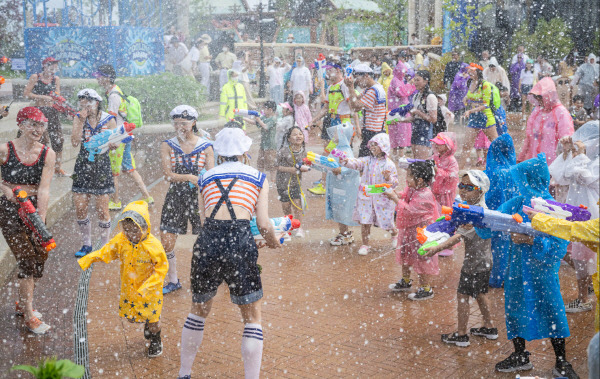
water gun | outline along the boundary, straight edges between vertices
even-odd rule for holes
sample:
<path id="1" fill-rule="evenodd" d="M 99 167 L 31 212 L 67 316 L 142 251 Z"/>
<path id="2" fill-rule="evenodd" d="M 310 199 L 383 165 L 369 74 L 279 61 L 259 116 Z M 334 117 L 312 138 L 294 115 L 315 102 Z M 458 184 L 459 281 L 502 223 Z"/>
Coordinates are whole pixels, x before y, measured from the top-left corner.
<path id="1" fill-rule="evenodd" d="M 48 95 L 54 100 L 52 107 L 59 112 L 72 117 L 76 116 L 78 112 L 75 107 L 68 103 L 66 99 L 62 96 L 58 95 L 54 92 L 52 92 Z"/>
<path id="2" fill-rule="evenodd" d="M 442 216 L 425 228 L 417 228 L 417 239 L 422 246 L 418 249 L 418 254 L 423 255 L 427 254 L 426 248 L 439 245 L 443 243 L 453 236 L 458 226 L 457 224 L 451 221 L 450 217 L 446 216 Z"/>
<path id="3" fill-rule="evenodd" d="M 256 117 L 260 117 L 260 112 L 251 110 L 237 109 L 238 108 L 234 109 L 234 113 L 236 116 L 247 117 L 253 116 Z"/>
<path id="4" fill-rule="evenodd" d="M 552 200 L 548 200 L 540 198 L 533 198 L 531 201 L 532 207 L 524 207 L 524 209 L 531 209 L 548 215 L 553 217 L 570 221 L 587 221 L 591 219 L 591 214 L 587 209 L 587 207 L 581 204 L 578 206 L 560 203 Z"/>
<path id="5" fill-rule="evenodd" d="M 84 143 L 84 147 L 89 151 L 89 161 L 94 162 L 95 160 L 95 155 L 105 153 L 109 148 L 109 144 L 127 143 L 133 139 L 132 131 L 136 128 L 135 124 L 126 122 L 121 126 L 111 130 L 107 130 L 91 137 L 88 141 Z"/>
<path id="6" fill-rule="evenodd" d="M 412 103 L 407 103 L 409 104 L 401 105 L 401 106 L 394 109 L 389 112 L 389 117 L 390 117 L 386 123 L 386 124 L 390 124 L 402 121 L 402 119 L 406 117 L 413 108 L 414 107 Z M 392 117 L 396 115 L 400 116 L 398 117 Z"/>
<path id="7" fill-rule="evenodd" d="M 322 80 L 323 77 L 324 79 L 325 74 L 325 70 L 326 60 L 325 56 L 321 53 L 320 52 L 318 56 L 318 60 L 316 59 L 314 65 L 315 63 L 315 67 L 317 70 L 317 77 Z"/>
<path id="8" fill-rule="evenodd" d="M 4 110 L 3 108 L 2 112 L 6 111 L 7 112 L 9 111 L 10 107 L 14 101 L 13 99 L 9 104 L 8 106 L 4 107 Z M 0 118 L 1 120 L 4 116 L 3 117 L 0 113 Z"/>
<path id="9" fill-rule="evenodd" d="M 285 237 L 280 238 L 280 243 L 282 244 L 286 241 L 291 240 L 290 235 L 292 230 L 300 228 L 301 224 L 299 220 L 294 219 L 292 215 L 289 215 L 284 217 L 272 218 L 270 220 L 274 228 L 276 236 L 286 232 Z M 256 217 L 253 217 L 250 223 L 251 231 L 255 240 L 264 240 L 258 228 L 256 221 Z"/>
<path id="10" fill-rule="evenodd" d="M 391 184 L 386 183 L 382 183 L 380 184 L 368 185 L 364 185 L 362 186 L 363 194 L 366 196 L 371 196 L 384 193 L 387 189 L 391 188 Z"/>
<path id="11" fill-rule="evenodd" d="M 316 154 L 312 151 L 307 152 L 306 163 L 313 166 L 318 169 L 327 170 L 335 169 L 340 167 L 339 163 L 335 159 Z"/>
<path id="12" fill-rule="evenodd" d="M 48 252 L 56 247 L 56 242 L 39 215 L 35 207 L 25 191 L 21 189 L 22 188 L 18 186 L 13 189 L 13 193 L 15 197 L 19 202 L 20 206 L 18 210 L 18 214 L 23 222 L 33 233 L 36 239 L 44 249 Z"/>
<path id="13" fill-rule="evenodd" d="M 398 160 L 397 167 L 401 169 L 407 169 L 410 164 L 417 162 L 425 162 L 425 160 L 420 159 L 402 158 L 398 158 Z"/>
<path id="14" fill-rule="evenodd" d="M 352 76 L 354 70 L 352 66 L 348 65 L 345 69 L 345 77 L 348 78 Z"/>
<path id="15" fill-rule="evenodd" d="M 335 157 L 336 157 L 341 160 L 345 160 L 349 158 L 347 154 L 344 152 L 336 148 L 335 148 L 331 150 L 330 154 Z"/>

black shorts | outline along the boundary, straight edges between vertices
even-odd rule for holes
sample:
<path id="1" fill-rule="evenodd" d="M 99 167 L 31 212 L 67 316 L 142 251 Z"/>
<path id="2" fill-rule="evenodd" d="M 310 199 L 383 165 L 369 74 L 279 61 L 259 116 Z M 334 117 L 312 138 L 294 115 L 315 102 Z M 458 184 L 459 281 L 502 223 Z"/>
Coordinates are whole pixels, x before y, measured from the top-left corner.
<path id="1" fill-rule="evenodd" d="M 257 263 L 258 249 L 250 228 L 250 220 L 216 220 L 208 218 L 205 222 L 194 246 L 191 267 L 191 285 L 194 303 L 205 303 L 214 297 L 220 284 L 225 281 L 229 287 L 231 300 L 234 304 L 243 305 L 255 302 L 262 298 L 263 294 L 259 268 Z"/>
<path id="2" fill-rule="evenodd" d="M 358 157 L 361 157 L 370 156 L 371 154 L 370 150 L 367 145 L 370 140 L 376 135 L 384 132 L 383 130 L 375 132 L 363 128 L 362 131 L 362 140 L 359 149 L 359 153 Z"/>
<path id="3" fill-rule="evenodd" d="M 170 233 L 183 235 L 187 233 L 188 225 L 188 220 L 192 227 L 192 234 L 199 235 L 201 228 L 201 222 L 199 213 L 198 196 L 198 188 L 192 185 L 188 182 L 180 182 L 171 184 L 167 193 L 165 199 L 161 214 L 160 230 Z"/>
<path id="4" fill-rule="evenodd" d="M 63 149 L 64 139 L 61 123 L 59 117 L 59 112 L 55 109 L 51 107 L 39 107 L 39 108 L 47 119 L 48 119 L 48 123 L 46 133 L 44 133 L 44 138 L 47 136 L 48 142 L 43 144 L 50 144 L 53 150 L 58 153 L 62 152 Z"/>
<path id="5" fill-rule="evenodd" d="M 115 192 L 113 177 L 108 152 L 96 155 L 94 162 L 89 161 L 87 151 L 82 145 L 80 152 L 76 159 L 73 174 L 71 177 L 73 181 L 72 192 L 93 195 L 100 195 L 111 194 Z"/>
<path id="6" fill-rule="evenodd" d="M 488 292 L 490 275 L 492 271 L 488 270 L 482 272 L 467 274 L 461 271 L 457 292 L 461 294 L 475 298 L 480 294 L 484 294 Z"/>

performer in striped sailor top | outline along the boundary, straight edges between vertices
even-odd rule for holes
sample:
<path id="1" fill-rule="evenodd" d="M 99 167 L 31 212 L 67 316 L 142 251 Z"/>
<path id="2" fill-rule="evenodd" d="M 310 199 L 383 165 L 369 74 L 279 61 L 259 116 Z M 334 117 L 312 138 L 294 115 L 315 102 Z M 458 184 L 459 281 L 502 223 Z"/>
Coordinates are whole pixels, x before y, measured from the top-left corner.
<path id="1" fill-rule="evenodd" d="M 182 332 L 180 378 L 185 379 L 190 378 L 193 362 L 202 341 L 205 321 L 211 309 L 213 299 L 220 284 L 224 281 L 229 285 L 231 301 L 239 306 L 245 326 L 242 337 L 242 355 L 244 363 L 245 378 L 258 378 L 262 359 L 263 341 L 260 300 L 263 294 L 259 267 L 257 263 L 258 247 L 251 232 L 250 223 L 252 216 L 256 215 L 257 225 L 268 247 L 277 248 L 279 243 L 268 215 L 268 181 L 265 174 L 245 164 L 247 157 L 245 153 L 249 150 L 252 141 L 240 128 L 224 128 L 216 137 L 214 145 L 220 164 L 204 173 L 199 180 L 200 195 L 199 205 L 202 228 L 193 249 L 191 280 L 193 300 L 191 311 L 186 320 Z"/>
<path id="2" fill-rule="evenodd" d="M 214 155 L 211 142 L 194 134 L 198 132 L 196 124 L 198 113 L 193 107 L 185 105 L 179 105 L 171 111 L 170 115 L 177 135 L 161 144 L 161 158 L 162 168 L 165 177 L 170 183 L 162 210 L 160 227 L 161 233 L 161 242 L 165 250 L 169 264 L 169 269 L 163 289 L 163 295 L 182 288 L 176 270 L 176 258 L 174 250 L 178 234 L 187 234 L 188 220 L 192 227 L 192 234 L 200 234 L 200 217 L 198 213 L 198 190 L 197 185 L 199 176 L 204 170 L 208 170 L 214 167 Z"/>

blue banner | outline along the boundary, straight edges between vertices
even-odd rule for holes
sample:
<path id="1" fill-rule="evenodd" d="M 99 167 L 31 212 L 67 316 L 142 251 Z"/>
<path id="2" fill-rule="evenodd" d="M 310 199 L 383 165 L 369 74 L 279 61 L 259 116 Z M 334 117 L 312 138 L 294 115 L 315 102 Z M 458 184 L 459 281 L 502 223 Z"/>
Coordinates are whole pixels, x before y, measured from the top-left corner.
<path id="1" fill-rule="evenodd" d="M 117 27 L 38 27 L 25 29 L 25 47 L 27 66 L 27 76 L 41 71 L 41 63 L 46 57 L 51 56 L 59 60 L 60 76 L 74 78 L 89 78 L 98 66 L 105 64 L 113 64 L 119 76 L 130 76 L 149 75 L 164 71 L 164 59 L 163 32 L 161 28 L 149 28 L 122 26 Z"/>

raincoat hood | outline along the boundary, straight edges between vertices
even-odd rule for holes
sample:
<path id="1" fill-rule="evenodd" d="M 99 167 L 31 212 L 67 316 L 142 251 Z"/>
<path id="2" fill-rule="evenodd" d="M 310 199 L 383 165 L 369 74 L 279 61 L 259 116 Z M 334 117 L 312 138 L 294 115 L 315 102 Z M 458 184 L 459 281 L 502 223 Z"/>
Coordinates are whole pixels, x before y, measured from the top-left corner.
<path id="1" fill-rule="evenodd" d="M 538 81 L 531 90 L 528 97 L 529 101 L 533 104 L 542 106 L 543 110 L 550 111 L 557 106 L 561 104 L 555 84 L 553 80 L 549 77 L 546 77 Z M 532 95 L 542 96 L 542 104 L 538 104 L 538 102 Z"/>
<path id="2" fill-rule="evenodd" d="M 390 88 L 401 97 L 407 97 L 411 95 L 415 90 L 414 85 L 405 82 L 405 76 L 409 69 L 407 65 L 399 60 L 393 71 L 393 77 L 390 83 Z"/>
<path id="3" fill-rule="evenodd" d="M 302 56 L 298 56 L 297 58 L 296 56 L 295 62 L 299 68 L 300 68 L 305 66 L 305 62 L 303 57 Z M 297 61 L 300 60 L 301 60 L 301 62 L 298 66 Z"/>
<path id="4" fill-rule="evenodd" d="M 389 155 L 390 151 L 390 142 L 388 134 L 384 133 L 380 133 L 373 136 L 369 142 L 368 142 L 367 146 L 369 147 L 371 143 L 376 143 L 385 154 L 387 156 Z"/>
<path id="5" fill-rule="evenodd" d="M 528 205 L 533 197 L 541 197 L 545 199 L 553 199 L 548 190 L 551 178 L 546 159 L 545 153 L 540 153 L 536 157 L 520 163 L 511 167 L 510 171 L 513 181 L 517 184 L 520 195 L 525 199 L 523 204 Z"/>
<path id="6" fill-rule="evenodd" d="M 391 76 L 393 73 L 392 69 L 387 62 L 383 62 L 381 68 L 381 75 L 384 76 Z M 386 71 L 390 71 L 390 75 L 386 75 L 385 73 Z"/>
<path id="7" fill-rule="evenodd" d="M 229 69 L 227 72 L 227 76 L 228 80 L 231 80 L 231 76 L 235 73 L 239 76 L 239 72 L 238 71 L 233 69 Z"/>
<path id="8" fill-rule="evenodd" d="M 455 133 L 451 132 L 441 132 L 437 134 L 447 143 L 444 144 L 448 147 L 448 151 L 446 151 L 443 155 L 439 156 L 440 159 L 444 159 L 450 156 L 454 156 L 455 153 L 457 148 L 456 139 Z"/>
<path id="9" fill-rule="evenodd" d="M 516 164 L 516 154 L 512 138 L 507 132 L 494 140 L 491 144 L 488 151 L 486 168 L 485 172 L 490 180 L 490 188 L 485 197 L 486 203 L 490 209 L 496 210 L 500 205 L 518 194 L 518 190 L 514 183 L 510 174 L 510 168 Z"/>
<path id="10" fill-rule="evenodd" d="M 499 64 L 496 58 L 495 57 L 491 57 L 488 63 L 488 65 L 492 65 L 496 67 L 499 67 Z"/>
<path id="11" fill-rule="evenodd" d="M 350 147 L 350 141 L 354 132 L 354 128 L 352 124 L 348 122 L 340 124 L 338 124 L 330 127 L 326 129 L 328 135 L 331 140 L 338 141 L 336 148 L 340 149 L 341 148 L 345 148 Z"/>
<path id="12" fill-rule="evenodd" d="M 600 130 L 600 123 L 597 119 L 596 121 L 590 121 L 580 127 L 572 136 L 573 142 L 579 141 L 583 142 L 586 147 L 586 156 L 592 161 L 599 158 Z"/>
<path id="13" fill-rule="evenodd" d="M 140 200 L 129 203 L 125 208 L 121 214 L 119 218 L 119 222 L 127 218 L 129 218 L 133 220 L 143 232 L 143 236 L 140 241 L 143 241 L 150 234 L 151 228 L 148 205 L 145 201 Z"/>

